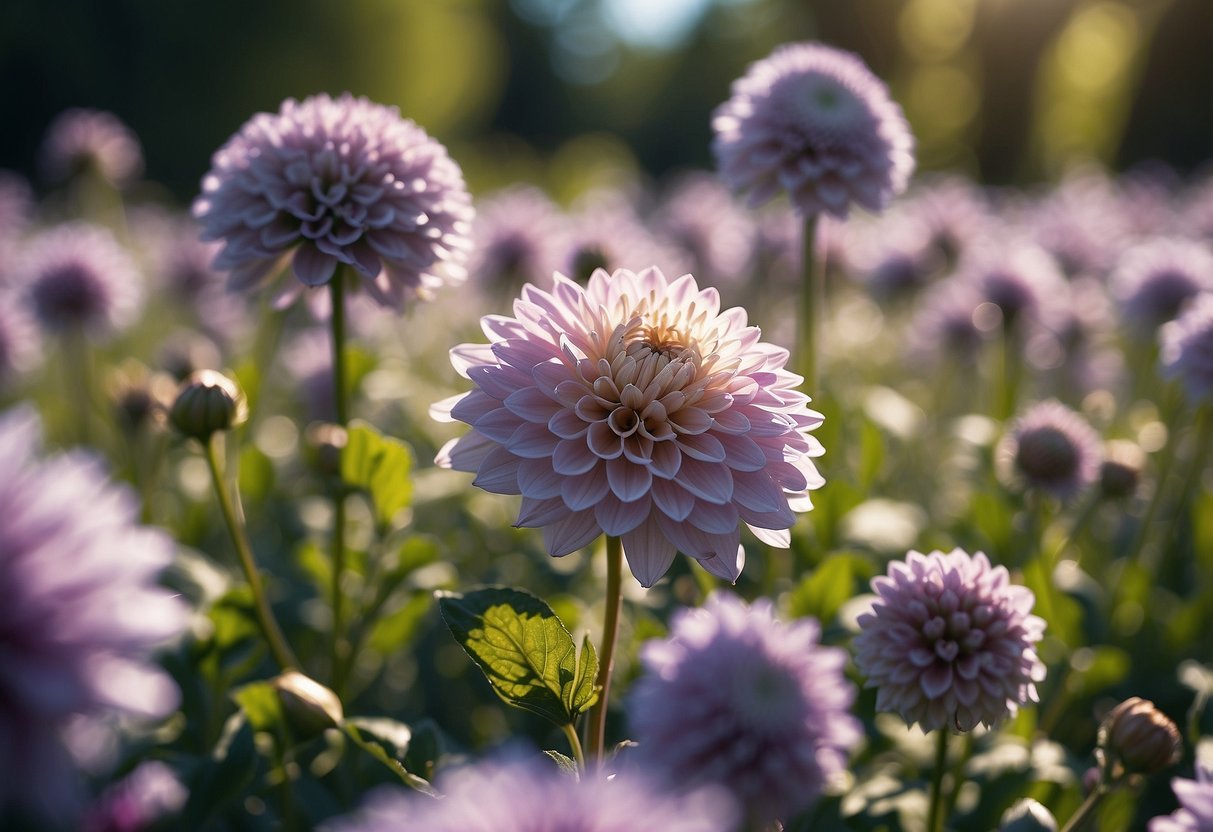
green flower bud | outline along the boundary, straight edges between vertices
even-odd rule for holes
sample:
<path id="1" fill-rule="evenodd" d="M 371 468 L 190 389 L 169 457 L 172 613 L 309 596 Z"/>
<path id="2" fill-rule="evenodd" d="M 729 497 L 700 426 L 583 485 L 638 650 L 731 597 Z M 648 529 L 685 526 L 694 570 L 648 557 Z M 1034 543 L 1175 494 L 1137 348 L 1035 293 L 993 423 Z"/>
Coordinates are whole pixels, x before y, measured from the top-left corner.
<path id="1" fill-rule="evenodd" d="M 1180 732 L 1174 722 L 1149 701 L 1138 697 L 1131 697 L 1114 708 L 1102 721 L 1098 734 L 1098 746 L 1102 763 L 1111 769 L 1112 778 L 1116 779 L 1122 774 L 1152 774 L 1160 772 L 1175 764 L 1181 755 L 1182 743 Z"/>
<path id="2" fill-rule="evenodd" d="M 226 431 L 244 422 L 248 415 L 246 400 L 236 383 L 226 376 L 214 370 L 200 370 L 190 375 L 180 386 L 170 412 L 170 418 L 174 426 L 184 435 L 206 442 L 216 431 Z"/>
<path id="3" fill-rule="evenodd" d="M 334 692 L 298 671 L 290 670 L 276 677 L 273 682 L 284 716 L 293 732 L 299 739 L 309 739 L 330 728 L 338 727 L 344 719 L 342 704 Z"/>

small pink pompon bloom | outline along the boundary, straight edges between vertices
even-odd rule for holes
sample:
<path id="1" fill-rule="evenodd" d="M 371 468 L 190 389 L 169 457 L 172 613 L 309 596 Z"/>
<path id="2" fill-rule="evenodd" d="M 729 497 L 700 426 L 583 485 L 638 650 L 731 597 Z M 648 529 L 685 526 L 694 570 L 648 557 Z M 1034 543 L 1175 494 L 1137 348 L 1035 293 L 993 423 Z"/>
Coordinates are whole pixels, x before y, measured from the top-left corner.
<path id="1" fill-rule="evenodd" d="M 825 451 L 809 432 L 823 421 L 797 389 L 803 379 L 784 369 L 789 351 L 763 341 L 740 307 L 721 312 L 716 289 L 700 289 L 691 274 L 671 280 L 655 267 L 641 272 L 595 270 L 585 287 L 557 273 L 550 292 L 526 284 L 514 306 L 515 317 L 485 316 L 481 324 L 491 344 L 464 344 L 451 351 L 455 369 L 475 383 L 473 391 L 436 404 L 431 411 L 437 420 L 468 422 L 472 432 L 447 444 L 436 458 L 439 465 L 477 474 L 474 484 L 496 493 L 523 495 L 518 526 L 543 528 L 546 548 L 555 557 L 583 548 L 601 534 L 620 537 L 632 572 L 643 586 L 651 586 L 666 572 L 678 550 L 694 558 L 712 573 L 735 582 L 744 564 L 739 525 L 742 521 L 771 546 L 788 547 L 796 513 L 812 508 L 808 492 L 824 484 L 812 460 Z"/>
<path id="2" fill-rule="evenodd" d="M 910 724 L 918 723 L 924 731 L 946 728 L 962 731 L 972 730 L 978 723 L 991 727 L 1016 712 L 1019 705 L 1039 700 L 1035 685 L 1045 678 L 1045 666 L 1034 649 L 1043 634 L 1045 622 L 1030 612 L 1035 600 L 1030 589 L 1012 584 L 1006 567 L 992 567 L 984 553 L 969 554 L 957 548 L 950 553 L 909 551 L 905 560 L 890 563 L 887 576 L 873 578 L 871 587 L 878 597 L 870 610 L 859 617 L 860 634 L 854 639 L 855 661 L 861 673 L 867 677 L 866 687 L 877 687 L 877 711 L 896 711 Z"/>

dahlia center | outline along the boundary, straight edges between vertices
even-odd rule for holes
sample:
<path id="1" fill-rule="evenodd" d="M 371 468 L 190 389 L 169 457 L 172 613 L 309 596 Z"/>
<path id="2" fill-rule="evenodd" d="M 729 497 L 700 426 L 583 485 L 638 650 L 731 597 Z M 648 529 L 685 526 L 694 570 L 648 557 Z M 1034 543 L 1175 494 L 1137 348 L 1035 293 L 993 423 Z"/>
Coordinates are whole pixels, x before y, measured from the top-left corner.
<path id="1" fill-rule="evenodd" d="M 1041 428 L 1027 433 L 1019 440 L 1017 462 L 1021 470 L 1028 476 L 1045 479 L 1062 479 L 1072 475 L 1078 464 L 1077 452 L 1071 439 L 1062 432 L 1053 428 Z"/>

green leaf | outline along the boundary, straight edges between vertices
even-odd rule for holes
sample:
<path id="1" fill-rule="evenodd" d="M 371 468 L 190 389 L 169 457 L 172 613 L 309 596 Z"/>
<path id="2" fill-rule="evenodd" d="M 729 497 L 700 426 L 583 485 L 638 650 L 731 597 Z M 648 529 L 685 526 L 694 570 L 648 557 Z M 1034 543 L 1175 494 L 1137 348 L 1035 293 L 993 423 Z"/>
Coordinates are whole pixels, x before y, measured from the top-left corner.
<path id="1" fill-rule="evenodd" d="M 439 605 L 443 618 L 459 643 L 485 674 L 494 690 L 506 703 L 545 717 L 558 725 L 572 724 L 577 715 L 590 708 L 599 696 L 593 684 L 597 673 L 597 658 L 587 638 L 583 643 L 580 661 L 571 635 L 548 605 L 538 598 L 516 588 L 490 587 L 462 594 L 438 593 Z"/>
<path id="2" fill-rule="evenodd" d="M 431 605 L 431 593 L 419 591 L 407 598 L 399 608 L 383 616 L 376 621 L 369 637 L 369 646 L 382 655 L 388 655 L 407 648 L 412 642 Z"/>
<path id="3" fill-rule="evenodd" d="M 409 447 L 399 440 L 382 435 L 368 423 L 359 420 L 351 423 L 348 432 L 348 441 L 341 458 L 342 478 L 345 483 L 368 493 L 374 506 L 376 521 L 381 528 L 387 528 L 397 513 L 411 504 L 413 488 L 410 476 L 414 458 Z"/>
<path id="4" fill-rule="evenodd" d="M 871 577 L 874 570 L 868 560 L 853 552 L 839 552 L 827 556 L 818 567 L 793 590 L 789 598 L 788 613 L 793 618 L 812 616 L 825 625 L 832 621 L 841 607 L 855 595 L 856 584 Z"/>
<path id="5" fill-rule="evenodd" d="M 542 753 L 554 761 L 562 774 L 570 776 L 575 780 L 580 778 L 580 773 L 577 764 L 573 759 L 558 751 L 554 750 L 546 750 Z"/>
<path id="6" fill-rule="evenodd" d="M 282 723 L 283 715 L 277 693 L 269 682 L 259 681 L 241 687 L 233 695 L 233 699 L 239 704 L 249 723 L 255 731 L 265 731 L 272 732 Z"/>
<path id="7" fill-rule="evenodd" d="M 189 797 L 183 815 L 202 827 L 204 822 L 237 798 L 252 781 L 257 771 L 258 759 L 254 738 L 254 730 L 242 712 L 237 712 L 230 717 L 225 724 L 223 733 L 211 756 L 211 764 L 201 768 L 189 784 Z"/>
<path id="8" fill-rule="evenodd" d="M 385 718 L 356 718 L 347 720 L 342 725 L 343 732 L 359 747 L 392 771 L 407 786 L 432 797 L 439 796 L 428 781 L 408 771 L 399 758 L 403 756 L 400 743 L 408 744 L 410 733 L 407 725 Z"/>

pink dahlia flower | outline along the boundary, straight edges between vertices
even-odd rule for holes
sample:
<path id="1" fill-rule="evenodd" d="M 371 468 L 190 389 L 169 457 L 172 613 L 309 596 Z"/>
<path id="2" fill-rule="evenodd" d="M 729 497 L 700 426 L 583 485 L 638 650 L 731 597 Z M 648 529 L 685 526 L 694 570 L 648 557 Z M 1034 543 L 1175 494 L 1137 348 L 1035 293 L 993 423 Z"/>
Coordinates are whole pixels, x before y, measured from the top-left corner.
<path id="1" fill-rule="evenodd" d="M 1046 622 L 1030 613 L 1035 597 L 1029 589 L 1011 584 L 1006 567 L 993 567 L 983 553 L 971 555 L 957 548 L 950 553 L 910 551 L 904 562 L 891 562 L 887 575 L 872 579 L 872 588 L 878 596 L 870 610 L 859 617 L 860 633 L 854 641 L 856 665 L 867 678 L 866 687 L 878 688 L 876 710 L 897 712 L 910 724 L 919 723 L 924 731 L 945 728 L 968 731 L 980 723 L 990 727 L 1016 712 L 1019 705 L 1038 700 L 1035 684 L 1045 678 L 1045 667 L 1033 646 L 1042 638 Z"/>
<path id="2" fill-rule="evenodd" d="M 913 139 L 901 109 L 889 96 L 887 88 L 856 55 L 816 43 L 786 44 L 753 65 L 732 85 L 732 97 L 715 111 L 712 122 L 715 133 L 713 149 L 724 180 L 733 188 L 749 192 L 750 205 L 762 204 L 782 189 L 787 191 L 794 207 L 804 217 L 825 212 L 844 219 L 852 202 L 871 211 L 883 210 L 894 196 L 904 191 L 914 167 Z"/>
<path id="3" fill-rule="evenodd" d="M 678 550 L 696 559 L 708 570 L 733 582 L 742 570 L 744 553 L 739 543 L 739 523 L 744 522 L 766 543 L 786 548 L 796 513 L 811 509 L 808 491 L 824 484 L 812 460 L 824 450 L 810 433 L 823 419 L 796 388 L 802 379 L 784 369 L 789 351 L 763 341 L 740 307 L 721 312 L 716 289 L 700 289 L 690 274 L 671 280 L 654 267 L 640 273 L 595 271 L 585 288 L 557 273 L 550 292 L 526 284 L 514 306 L 515 317 L 487 316 L 481 322 L 491 344 L 459 346 L 451 352 L 454 365 L 476 388 L 433 407 L 434 418 L 467 422 L 474 431 L 445 445 L 437 459 L 439 465 L 477 474 L 474 484 L 492 492 L 523 495 L 518 526 L 543 528 L 546 548 L 554 557 L 574 552 L 602 534 L 621 537 L 632 573 L 648 587 L 665 574 Z"/>
<path id="4" fill-rule="evenodd" d="M 286 100 L 277 114 L 258 113 L 216 153 L 192 211 L 204 226 L 203 239 L 224 241 L 213 266 L 229 273 L 229 287 L 239 289 L 257 286 L 271 278 L 291 251 L 293 272 L 300 282 L 283 296 L 289 301 L 303 289 L 329 283 L 340 263 L 352 267 L 362 278 L 360 283 L 380 304 L 400 309 L 408 299 L 466 277 L 465 260 L 473 209 L 461 172 L 444 147 L 413 122 L 400 117 L 399 110 L 346 94 L 337 99 L 321 94 L 302 101 Z"/>

